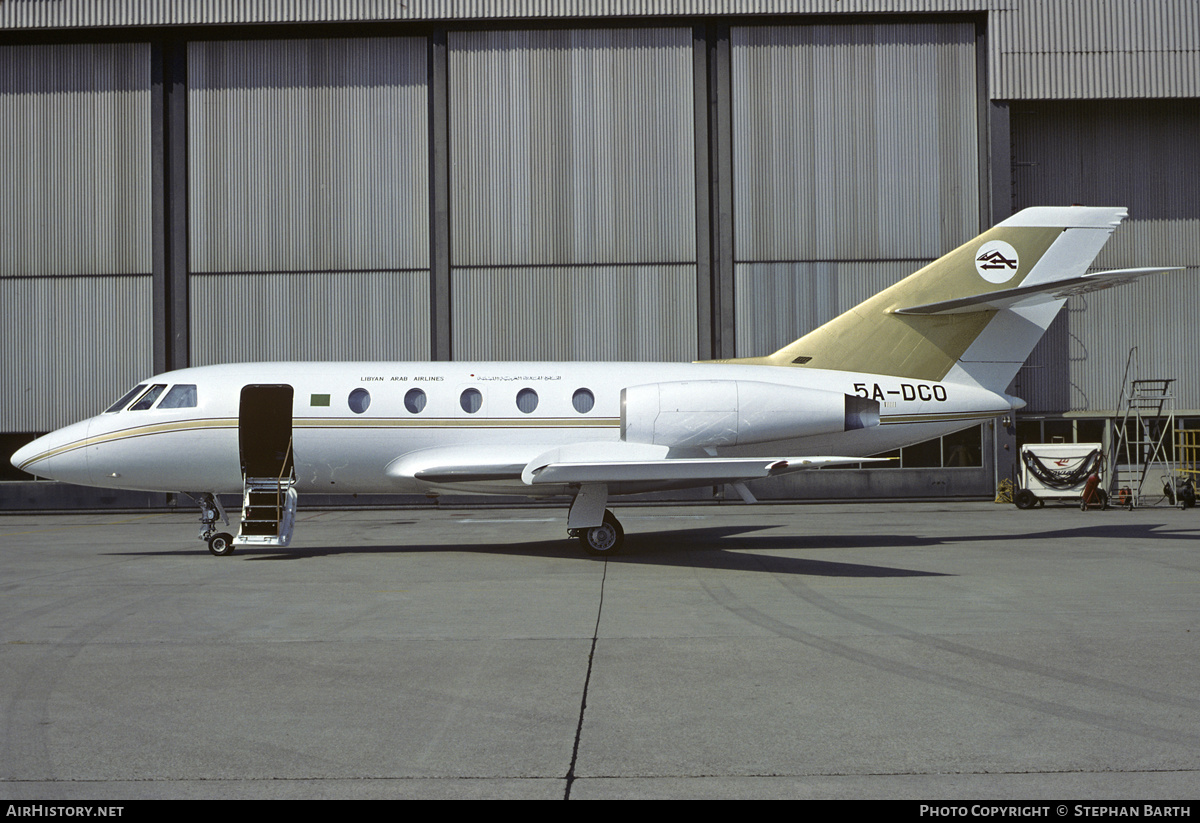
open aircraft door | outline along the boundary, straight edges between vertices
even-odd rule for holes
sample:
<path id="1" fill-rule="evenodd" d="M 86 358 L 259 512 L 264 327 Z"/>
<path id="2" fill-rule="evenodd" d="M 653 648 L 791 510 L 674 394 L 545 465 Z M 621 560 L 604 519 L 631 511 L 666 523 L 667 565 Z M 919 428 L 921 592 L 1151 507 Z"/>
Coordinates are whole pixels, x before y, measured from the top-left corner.
<path id="1" fill-rule="evenodd" d="M 244 486 L 242 518 L 238 535 L 219 544 L 217 550 L 210 539 L 210 550 L 215 554 L 225 554 L 242 545 L 286 546 L 290 542 L 296 505 L 292 432 L 294 390 L 292 385 L 246 385 L 241 389 L 239 409 L 239 450 Z"/>
<path id="2" fill-rule="evenodd" d="M 247 385 L 241 389 L 239 412 L 239 451 L 243 476 L 247 478 L 290 478 L 293 472 L 292 429 L 293 387 L 289 385 Z"/>

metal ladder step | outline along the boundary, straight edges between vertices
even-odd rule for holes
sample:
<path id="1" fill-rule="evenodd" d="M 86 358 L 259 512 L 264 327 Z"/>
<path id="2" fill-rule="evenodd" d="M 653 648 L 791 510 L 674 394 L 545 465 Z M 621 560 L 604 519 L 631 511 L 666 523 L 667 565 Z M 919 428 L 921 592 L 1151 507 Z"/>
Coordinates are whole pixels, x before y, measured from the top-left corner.
<path id="1" fill-rule="evenodd" d="M 234 539 L 234 545 L 288 546 L 291 538 L 297 497 L 293 478 L 266 478 L 246 477 L 244 481 L 244 492 L 240 532 Z"/>
<path id="2" fill-rule="evenodd" d="M 1135 347 L 1129 351 L 1119 402 L 1118 417 L 1114 422 L 1113 447 L 1110 456 L 1110 497 L 1125 498 L 1131 507 L 1167 504 L 1176 504 L 1177 495 L 1174 489 L 1177 479 L 1174 450 L 1175 432 L 1175 399 L 1171 391 L 1175 378 L 1137 378 L 1138 351 Z"/>

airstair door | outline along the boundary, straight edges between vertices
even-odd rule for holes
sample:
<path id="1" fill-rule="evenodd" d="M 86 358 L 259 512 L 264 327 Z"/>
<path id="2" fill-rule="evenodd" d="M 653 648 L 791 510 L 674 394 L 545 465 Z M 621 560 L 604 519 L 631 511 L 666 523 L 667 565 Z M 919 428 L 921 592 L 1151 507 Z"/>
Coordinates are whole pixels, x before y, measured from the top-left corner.
<path id="1" fill-rule="evenodd" d="M 239 411 L 239 443 L 244 485 L 243 510 L 239 534 L 232 540 L 235 546 L 252 544 L 270 546 L 287 546 L 291 537 L 297 498 L 295 487 L 292 434 L 293 387 L 289 385 L 249 385 L 242 388 Z"/>
<path id="2" fill-rule="evenodd" d="M 292 427 L 293 387 L 289 385 L 249 385 L 242 388 L 239 411 L 239 446 L 243 476 L 249 478 L 290 478 L 293 466 L 291 449 Z"/>

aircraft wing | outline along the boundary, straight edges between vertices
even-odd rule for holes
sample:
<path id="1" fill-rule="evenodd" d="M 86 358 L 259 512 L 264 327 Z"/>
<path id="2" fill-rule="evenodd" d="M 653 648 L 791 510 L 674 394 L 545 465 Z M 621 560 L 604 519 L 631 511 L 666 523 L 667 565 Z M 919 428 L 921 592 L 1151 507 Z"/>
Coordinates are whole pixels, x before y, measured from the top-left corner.
<path id="1" fill-rule="evenodd" d="M 554 484 L 666 482 L 673 483 L 694 481 L 698 484 L 731 483 L 780 475 L 825 466 L 871 462 L 872 458 L 826 456 L 779 458 L 680 458 L 644 461 L 555 462 L 539 465 L 529 464 L 522 473 L 522 479 L 529 485 Z"/>
<path id="2" fill-rule="evenodd" d="M 873 462 L 881 459 L 851 456 L 751 457 L 668 457 L 667 446 L 614 442 L 610 443 L 583 443 L 530 453 L 528 446 L 486 448 L 458 446 L 429 449 L 407 454 L 389 463 L 386 471 L 389 476 L 442 484 L 481 483 L 519 480 L 525 486 L 592 484 L 650 484 L 665 483 L 678 486 L 734 483 L 828 466 Z"/>
<path id="3" fill-rule="evenodd" d="M 896 314 L 923 315 L 944 315 L 1016 308 L 1101 290 L 1124 284 L 1148 275 L 1182 270 L 1181 266 L 1170 268 L 1140 268 L 1112 270 L 1086 274 L 1035 285 L 1002 290 L 895 310 Z"/>

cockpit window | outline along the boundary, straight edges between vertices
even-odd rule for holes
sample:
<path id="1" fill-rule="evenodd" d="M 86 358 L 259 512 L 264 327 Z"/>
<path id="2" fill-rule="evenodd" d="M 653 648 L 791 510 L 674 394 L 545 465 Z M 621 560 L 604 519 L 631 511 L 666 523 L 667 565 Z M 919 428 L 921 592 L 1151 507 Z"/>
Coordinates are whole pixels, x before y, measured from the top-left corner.
<path id="1" fill-rule="evenodd" d="M 146 388 L 146 384 L 139 384 L 124 395 L 104 412 L 110 413 L 119 411 L 127 405 L 134 397 L 138 395 Z"/>
<path id="2" fill-rule="evenodd" d="M 193 408 L 197 406 L 197 387 L 193 384 L 177 384 L 170 389 L 157 408 L 162 409 Z"/>
<path id="3" fill-rule="evenodd" d="M 145 410 L 150 408 L 158 397 L 166 387 L 166 384 L 154 384 L 130 407 L 129 411 Z"/>

